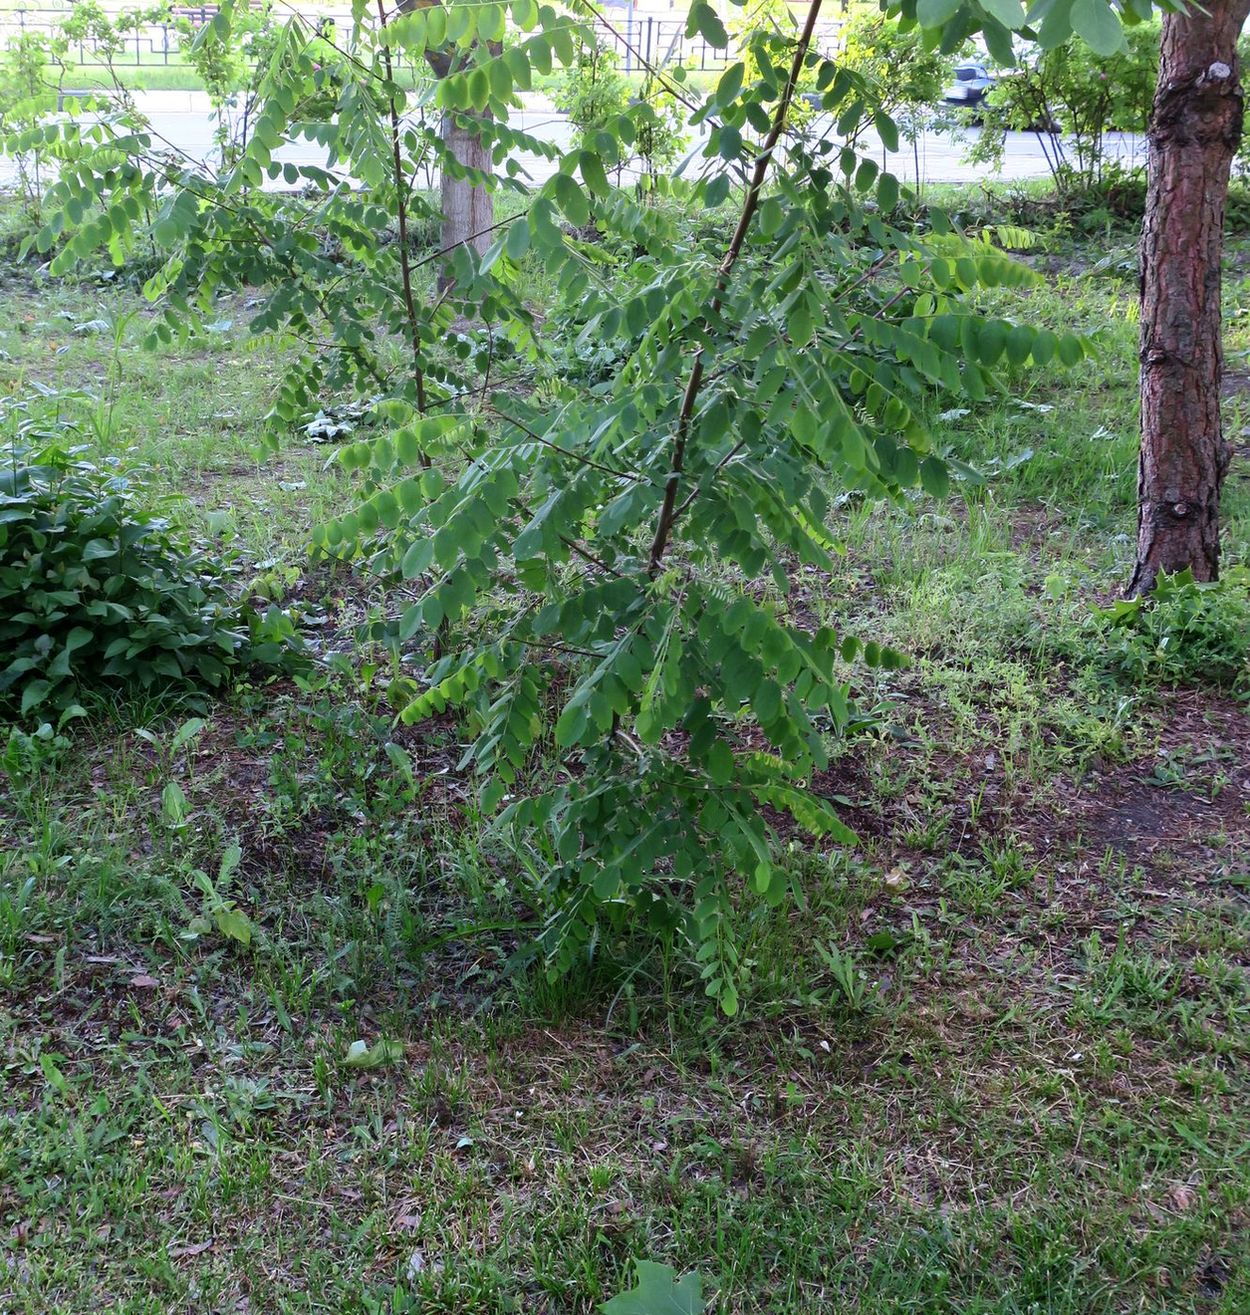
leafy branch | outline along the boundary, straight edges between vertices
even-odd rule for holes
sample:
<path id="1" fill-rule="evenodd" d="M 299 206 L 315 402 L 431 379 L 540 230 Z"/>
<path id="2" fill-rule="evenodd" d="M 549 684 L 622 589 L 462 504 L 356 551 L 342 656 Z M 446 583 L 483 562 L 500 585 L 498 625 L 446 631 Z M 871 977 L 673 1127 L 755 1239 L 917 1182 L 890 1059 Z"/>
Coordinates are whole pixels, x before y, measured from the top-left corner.
<path id="1" fill-rule="evenodd" d="M 822 0 L 811 0 L 806 18 L 796 43 L 788 75 L 774 113 L 770 130 L 756 158 L 753 172 L 735 229 L 720 267 L 708 318 L 718 318 L 723 305 L 723 296 L 756 212 L 774 150 L 785 127 L 795 89 L 811 43 Z M 676 501 L 684 468 L 691 421 L 703 378 L 705 350 L 701 345 L 696 351 L 681 403 L 676 429 L 671 467 L 649 554 L 649 572 L 654 577 L 660 569 L 676 517 Z"/>

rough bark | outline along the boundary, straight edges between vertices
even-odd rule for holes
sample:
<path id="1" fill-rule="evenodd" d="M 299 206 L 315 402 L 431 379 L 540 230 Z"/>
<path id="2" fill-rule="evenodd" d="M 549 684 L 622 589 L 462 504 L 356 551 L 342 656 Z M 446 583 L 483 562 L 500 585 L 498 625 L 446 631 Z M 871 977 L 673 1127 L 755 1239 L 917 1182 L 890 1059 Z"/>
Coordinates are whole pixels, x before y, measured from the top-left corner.
<path id="1" fill-rule="evenodd" d="M 1141 312 L 1140 351 L 1141 441 L 1138 488 L 1138 551 L 1129 593 L 1140 594 L 1152 588 L 1158 573 L 1190 568 L 1199 580 L 1215 579 L 1219 561 L 1219 500 L 1231 453 L 1223 437 L 1220 413 L 1222 354 L 1221 271 L 1224 213 L 1231 163 L 1242 133 L 1243 101 L 1235 43 L 1250 10 L 1250 0 L 1212 0 L 1205 15 L 1194 6 L 1187 15 L 1169 14 L 1164 18 L 1160 68 L 1149 133 L 1149 184 L 1141 244 Z"/>
<path id="2" fill-rule="evenodd" d="M 480 255 L 489 247 L 493 235 L 488 231 L 493 223 L 493 194 L 487 186 L 476 185 L 444 168 L 441 176 L 442 249 L 450 254 L 458 246 L 470 243 Z M 489 175 L 492 167 L 491 151 L 471 127 L 474 116 L 463 113 L 447 113 L 443 119 L 442 134 L 444 142 L 461 164 Z M 440 291 L 452 282 L 445 268 L 439 279 Z"/>
<path id="3" fill-rule="evenodd" d="M 476 186 L 444 167 L 441 171 L 440 195 L 442 216 L 441 248 L 450 256 L 458 246 L 470 244 L 480 255 L 490 246 L 491 235 L 486 232 L 493 224 L 493 194 L 487 185 Z M 445 113 L 441 127 L 442 140 L 460 163 L 488 176 L 492 173 L 493 163 L 490 150 L 473 131 L 472 120 L 489 121 L 489 112 L 477 115 L 461 111 Z M 446 51 L 426 50 L 426 61 L 437 78 L 447 77 L 452 68 L 452 58 Z M 438 4 L 442 0 L 399 0 L 398 9 L 404 13 Z M 453 282 L 445 265 L 438 279 L 439 292 L 445 291 Z M 490 54 L 497 54 L 503 49 L 501 44 L 491 43 Z"/>

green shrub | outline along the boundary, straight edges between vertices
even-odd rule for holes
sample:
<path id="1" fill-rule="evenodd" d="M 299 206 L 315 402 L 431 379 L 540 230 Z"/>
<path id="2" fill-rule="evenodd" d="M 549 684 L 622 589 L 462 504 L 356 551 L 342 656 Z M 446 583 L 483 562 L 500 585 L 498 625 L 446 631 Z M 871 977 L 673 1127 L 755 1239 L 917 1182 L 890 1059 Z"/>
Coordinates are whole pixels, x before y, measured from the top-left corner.
<path id="1" fill-rule="evenodd" d="M 629 83 L 619 70 L 619 59 L 614 51 L 597 42 L 593 45 L 579 49 L 576 61 L 562 76 L 551 97 L 557 108 L 568 115 L 570 122 L 576 130 L 579 145 L 585 144 L 626 112 L 630 98 Z"/>
<path id="2" fill-rule="evenodd" d="M 621 72 L 618 54 L 598 43 L 579 49 L 576 60 L 553 89 L 553 101 L 575 127 L 579 146 L 591 146 L 597 135 L 615 126 L 627 115 L 633 124 L 632 158 L 638 161 L 647 191 L 654 185 L 657 175 L 676 163 L 685 142 L 679 102 L 673 92 L 669 76 L 646 75 L 636 96 L 631 93 L 631 83 Z M 679 79 L 681 70 L 671 70 Z"/>
<path id="3" fill-rule="evenodd" d="M 1123 49 L 1109 56 L 1098 55 L 1082 42 L 1067 42 L 1048 50 L 1034 51 L 991 89 L 983 110 L 983 129 L 967 158 L 975 162 L 1001 164 L 1006 131 L 1035 131 L 1041 139 L 1052 176 L 1060 192 L 1083 191 L 1099 183 L 1107 166 L 1116 163 L 1105 152 L 1106 133 L 1113 131 L 1145 132 L 1150 113 L 1159 63 L 1160 24 L 1155 22 L 1125 27 Z"/>
<path id="4" fill-rule="evenodd" d="M 1094 632 L 1098 640 L 1098 661 L 1118 677 L 1136 684 L 1205 685 L 1241 690 L 1250 689 L 1250 569 L 1239 567 L 1228 571 L 1218 583 L 1199 583 L 1188 570 L 1169 576 L 1161 575 L 1152 596 L 1119 601 L 1107 608 L 1094 608 Z"/>
<path id="5" fill-rule="evenodd" d="M 0 655 L 0 708 L 41 718 L 73 708 L 94 688 L 175 692 L 217 689 L 247 661 L 277 659 L 292 627 L 276 609 L 262 620 L 252 609 L 232 601 L 222 581 L 230 563 L 209 553 L 168 519 L 138 503 L 138 482 L 119 466 L 102 470 L 75 451 L 54 445 L 40 449 L 12 447 L 0 472 Z"/>
<path id="6" fill-rule="evenodd" d="M 852 6 L 840 32 L 843 48 L 841 64 L 864 77 L 873 91 L 878 108 L 896 119 L 907 136 L 913 139 L 928 123 L 952 74 L 954 56 L 929 45 L 919 27 L 904 28 L 874 4 Z"/>
<path id="7" fill-rule="evenodd" d="M 1041 277 L 934 212 L 918 234 L 882 222 L 901 200 L 899 178 L 834 139 L 811 105 L 813 132 L 790 116 L 807 89 L 846 140 L 868 119 L 887 145 L 899 135 L 864 78 L 813 50 L 807 25 L 795 41 L 758 32 L 687 121 L 710 125 L 697 178 L 668 180 L 642 203 L 610 178 L 636 158 L 640 105 L 583 139 L 482 252 L 467 238 L 442 265 L 450 290 L 430 296 L 402 244 L 378 242 L 378 230 L 435 208 L 411 183 L 429 163 L 451 163 L 434 121 L 410 116 L 388 72 L 392 48 L 423 49 L 451 65 L 424 101 L 456 113 L 494 158 L 551 151 L 507 121 L 512 95 L 595 41 L 590 29 L 549 6 L 516 5 L 517 43 L 494 54 L 506 24 L 499 5 L 413 7 L 392 23 L 360 24 L 334 120 L 308 123 L 293 113 L 318 85 L 305 22 L 292 18 L 259 87 L 261 107 L 247 152 L 216 174 L 163 173 L 142 130 L 87 151 L 47 198 L 40 251 L 64 237 L 52 273 L 99 259 L 104 225 L 81 222 L 84 197 L 108 215 L 111 258 L 151 243 L 169 256 L 146 290 L 163 308 L 150 338 L 171 343 L 228 291 L 258 290 L 252 329 L 293 343 L 272 414 L 275 426 L 296 423 L 329 391 L 370 398 L 378 433 L 337 449 L 339 468 L 362 475 L 361 499 L 315 533 L 317 555 L 372 565 L 396 604 L 366 632 L 400 650 L 388 697 L 406 724 L 462 709 L 482 814 L 517 856 L 509 876 L 542 923 L 536 939 L 552 976 L 592 958 L 607 941 L 644 930 L 678 948 L 726 1014 L 738 1009 L 751 904 L 804 906 L 788 838 L 791 823 L 824 845 L 854 841 L 832 802 L 805 785 L 830 762 L 829 736 L 858 732 L 869 718 L 851 703 L 847 663 L 896 669 L 905 659 L 876 641 L 811 625 L 780 600 L 797 568 L 835 572 L 840 508 L 849 499 L 946 494 L 952 472 L 924 421 L 928 395 L 979 406 L 999 384 L 996 366 L 1080 362 L 1087 346 L 1071 334 L 980 315 L 977 289 L 1029 285 Z M 508 389 L 467 340 L 462 321 L 487 325 L 539 371 L 547 371 L 548 317 L 562 310 L 582 321 L 581 339 L 623 343 L 622 365 L 606 378 L 540 378 L 541 390 Z M 319 189 L 318 221 L 341 245 L 330 254 L 262 182 L 280 175 Z M 671 234 L 669 198 L 721 230 L 716 244 Z M 716 10 L 702 0 L 690 8 L 690 29 L 724 50 L 730 41 Z M 280 164 L 273 154 L 299 138 L 327 146 L 327 167 Z M 533 770 L 553 750 L 567 770 Z M 542 300 L 526 280 L 541 269 Z"/>
<path id="8" fill-rule="evenodd" d="M 56 108 L 56 96 L 49 83 L 49 42 L 42 34 L 22 32 L 0 51 L 0 143 L 8 136 L 32 129 Z M 40 194 L 47 181 L 47 164 L 40 150 L 11 152 L 16 171 L 15 192 L 24 211 L 38 213 Z"/>
<path id="9" fill-rule="evenodd" d="M 643 81 L 639 96 L 633 102 L 633 117 L 635 125 L 635 152 L 643 174 L 642 191 L 647 192 L 654 190 L 681 155 L 687 140 L 683 128 L 681 106 L 667 79 L 649 75 Z"/>

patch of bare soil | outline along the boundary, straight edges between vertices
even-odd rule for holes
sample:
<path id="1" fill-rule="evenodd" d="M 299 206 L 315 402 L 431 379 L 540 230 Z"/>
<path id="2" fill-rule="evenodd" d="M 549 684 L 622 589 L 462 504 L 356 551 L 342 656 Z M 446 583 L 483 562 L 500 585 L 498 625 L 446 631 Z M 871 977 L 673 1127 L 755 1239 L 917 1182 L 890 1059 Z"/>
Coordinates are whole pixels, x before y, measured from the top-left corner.
<path id="1" fill-rule="evenodd" d="M 1112 945 L 1122 933 L 1144 944 L 1164 938 L 1186 910 L 1201 915 L 1238 892 L 1237 875 L 1250 870 L 1250 715 L 1234 699 L 1205 692 L 1172 691 L 1157 711 L 1157 745 L 1151 753 L 1077 777 L 1064 773 L 1043 781 L 1006 773 L 994 754 L 951 754 L 901 743 L 876 756 L 858 746 L 810 782 L 816 793 L 835 802 L 871 858 L 866 905 L 849 934 L 853 944 L 884 930 L 906 939 L 914 915 L 927 925 L 955 918 L 968 947 L 960 956 L 978 991 L 1019 978 L 1021 991 L 1051 993 L 1055 982 L 1084 980 L 1084 942 L 1093 932 Z M 1008 879 L 996 888 L 995 863 L 1009 866 Z M 1046 969 L 1039 977 L 1033 957 L 1039 956 Z"/>
<path id="2" fill-rule="evenodd" d="M 1246 709 L 1231 698 L 1176 690 L 1165 697 L 1157 754 L 1109 771 L 1069 794 L 1066 832 L 1090 843 L 1104 843 L 1149 868 L 1165 860 L 1219 861 L 1250 850 L 1250 721 Z"/>

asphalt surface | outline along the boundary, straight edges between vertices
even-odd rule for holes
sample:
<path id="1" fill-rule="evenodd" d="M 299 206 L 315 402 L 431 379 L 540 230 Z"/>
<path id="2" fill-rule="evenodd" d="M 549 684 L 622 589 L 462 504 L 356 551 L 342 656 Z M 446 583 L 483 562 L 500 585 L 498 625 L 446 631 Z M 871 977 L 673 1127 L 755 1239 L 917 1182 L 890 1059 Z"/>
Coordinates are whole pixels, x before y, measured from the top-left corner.
<path id="1" fill-rule="evenodd" d="M 1048 176 L 1047 143 L 1030 133 L 1008 133 L 1001 169 L 966 163 L 964 157 L 980 131 L 970 127 L 955 135 L 928 132 L 921 135 L 914 147 L 904 140 L 898 153 L 885 152 L 878 138 L 869 134 L 860 148 L 887 166 L 903 182 L 947 183 L 1017 181 Z M 203 93 L 175 92 L 146 92 L 135 95 L 140 109 L 148 116 L 154 137 L 199 163 L 211 160 L 214 150 L 213 135 L 215 123 Z M 510 119 L 511 126 L 549 142 L 564 146 L 571 144 L 572 131 L 566 117 L 541 104 L 532 105 Z M 1104 144 L 1108 156 L 1130 163 L 1144 160 L 1145 139 L 1132 134 L 1110 134 Z M 282 163 L 326 165 L 325 149 L 314 143 L 299 143 L 281 148 L 273 158 Z M 514 157 L 535 183 L 545 180 L 555 170 L 550 162 L 532 154 L 520 152 Z M 16 162 L 0 156 L 0 188 L 11 187 L 16 177 Z M 697 143 L 691 142 L 696 157 L 686 166 L 687 172 L 698 172 Z"/>

